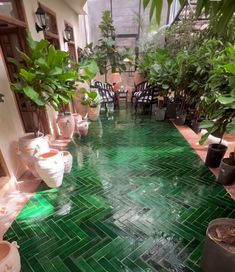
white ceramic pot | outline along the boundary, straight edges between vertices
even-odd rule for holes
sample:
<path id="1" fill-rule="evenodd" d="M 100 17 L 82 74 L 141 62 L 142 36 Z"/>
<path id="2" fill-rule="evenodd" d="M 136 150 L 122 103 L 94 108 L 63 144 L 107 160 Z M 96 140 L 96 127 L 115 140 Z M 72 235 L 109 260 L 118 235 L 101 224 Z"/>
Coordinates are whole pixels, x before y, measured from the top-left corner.
<path id="1" fill-rule="evenodd" d="M 87 121 L 81 120 L 83 121 L 81 121 L 77 124 L 77 128 L 78 130 L 80 135 L 85 136 L 88 134 L 89 124 Z"/>
<path id="2" fill-rule="evenodd" d="M 0 272 L 20 272 L 21 268 L 20 257 L 18 250 L 19 247 L 16 242 L 8 243 L 10 242 L 4 241 L 0 241 Z"/>
<path id="3" fill-rule="evenodd" d="M 63 138 L 72 138 L 74 132 L 75 126 L 75 124 L 74 117 L 69 113 L 64 114 L 66 115 L 62 114 L 58 114 L 57 120 L 58 128 L 59 126 L 60 133 Z"/>
<path id="4" fill-rule="evenodd" d="M 46 183 L 48 187 L 53 188 L 61 186 L 63 180 L 64 170 L 65 166 L 63 158 L 63 152 L 61 152 L 55 149 L 50 149 L 48 152 L 44 153 L 37 153 L 35 156 L 35 165 L 37 172 L 42 180 Z"/>
<path id="5" fill-rule="evenodd" d="M 66 151 L 63 151 L 63 159 L 65 167 L 64 169 L 64 173 L 70 173 L 72 168 L 73 158 L 70 152 Z"/>
<path id="6" fill-rule="evenodd" d="M 100 104 L 96 107 L 89 107 L 88 110 L 88 118 L 93 121 L 96 121 L 98 119 L 100 112 L 101 105 Z"/>
<path id="7" fill-rule="evenodd" d="M 79 133 L 79 124 L 82 120 L 82 116 L 79 114 L 72 114 L 73 118 L 74 118 L 75 126 L 75 132 L 78 133 Z"/>
<path id="8" fill-rule="evenodd" d="M 34 176 L 38 176 L 35 168 L 34 161 L 34 155 L 38 152 L 43 153 L 48 151 L 49 149 L 49 145 L 47 136 L 43 137 L 43 133 L 39 132 L 39 137 L 35 137 L 34 133 L 28 133 L 24 136 L 19 139 L 19 154 L 23 161 L 26 166 L 27 166 Z"/>

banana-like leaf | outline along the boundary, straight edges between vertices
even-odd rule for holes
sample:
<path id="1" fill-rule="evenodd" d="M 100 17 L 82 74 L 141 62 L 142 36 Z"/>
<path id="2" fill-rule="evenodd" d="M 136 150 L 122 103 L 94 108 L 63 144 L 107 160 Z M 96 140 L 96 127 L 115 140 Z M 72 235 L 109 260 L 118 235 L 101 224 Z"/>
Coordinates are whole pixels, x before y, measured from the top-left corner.
<path id="1" fill-rule="evenodd" d="M 39 106 L 44 106 L 46 102 L 41 98 L 40 97 L 38 93 L 31 87 L 29 86 L 27 86 L 23 88 L 24 94 L 28 97 L 36 104 Z"/>

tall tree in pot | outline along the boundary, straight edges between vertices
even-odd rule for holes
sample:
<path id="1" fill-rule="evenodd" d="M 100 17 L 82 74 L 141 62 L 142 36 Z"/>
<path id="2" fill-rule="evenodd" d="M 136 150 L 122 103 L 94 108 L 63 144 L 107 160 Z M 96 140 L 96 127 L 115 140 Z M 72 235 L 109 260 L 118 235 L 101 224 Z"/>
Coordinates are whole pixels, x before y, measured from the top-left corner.
<path id="1" fill-rule="evenodd" d="M 222 139 L 225 132 L 232 133 L 230 132 L 235 132 L 235 67 L 234 63 L 235 61 L 235 48 L 230 44 L 221 52 L 220 56 L 212 59 L 213 66 L 207 87 L 207 91 L 202 98 L 202 103 L 204 111 L 209 118 L 201 123 L 201 128 L 205 128 L 209 131 L 201 137 L 200 143 L 204 142 L 210 134 L 216 133 L 221 135 L 221 139 L 219 143 L 210 145 L 209 148 L 206 160 L 206 165 L 213 168 L 219 167 L 221 161 L 226 151 L 227 147 L 221 144 Z"/>
<path id="2" fill-rule="evenodd" d="M 115 43 L 116 34 L 115 33 L 115 29 L 113 25 L 113 21 L 111 16 L 111 12 L 109 10 L 105 10 L 102 15 L 102 19 L 99 26 L 101 37 L 98 42 L 98 46 L 97 44 L 94 48 L 92 43 L 87 45 L 83 55 L 83 59 L 87 60 L 88 59 L 94 59 L 97 63 L 100 74 L 105 76 L 105 80 L 107 83 L 107 77 L 109 70 L 113 73 L 117 72 L 121 72 L 126 70 L 126 65 L 124 59 L 130 54 L 125 50 L 119 50 Z"/>

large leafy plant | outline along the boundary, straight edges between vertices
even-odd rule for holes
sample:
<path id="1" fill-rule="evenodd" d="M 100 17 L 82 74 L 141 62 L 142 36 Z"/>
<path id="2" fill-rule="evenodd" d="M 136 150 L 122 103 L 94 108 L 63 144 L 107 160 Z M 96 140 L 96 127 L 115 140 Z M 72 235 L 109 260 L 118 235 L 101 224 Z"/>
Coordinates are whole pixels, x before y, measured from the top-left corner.
<path id="1" fill-rule="evenodd" d="M 17 49 L 20 57 L 20 60 L 9 58 L 9 61 L 16 65 L 18 69 L 18 72 L 15 76 L 15 81 L 11 86 L 13 91 L 21 93 L 28 98 L 37 117 L 37 124 L 34 124 L 35 137 L 36 136 L 36 132 L 40 130 L 41 122 L 41 113 L 45 108 L 46 105 L 52 106 L 56 111 L 61 111 L 65 109 L 65 105 L 69 103 L 76 94 L 77 84 L 78 81 L 84 81 L 92 79 L 96 74 L 97 70 L 97 66 L 94 60 L 77 65 L 72 60 L 69 53 L 61 50 L 56 50 L 55 47 L 46 40 L 36 41 L 33 40 L 29 33 L 27 38 L 28 50 L 28 54 L 25 53 Z"/>
<path id="2" fill-rule="evenodd" d="M 213 67 L 210 73 L 209 83 L 207 87 L 208 91 L 202 97 L 202 103 L 204 110 L 208 117 L 207 120 L 203 121 L 200 128 L 205 128 L 209 131 L 201 139 L 200 143 L 203 143 L 211 133 L 217 132 L 222 135 L 226 132 L 231 133 L 235 133 L 235 50 L 232 44 L 228 44 L 226 48 L 217 56 L 213 58 L 212 63 L 213 63 Z"/>
<path id="3" fill-rule="evenodd" d="M 47 40 L 35 41 L 31 38 L 29 33 L 27 38 L 29 53 L 27 54 L 17 49 L 22 61 L 10 58 L 9 61 L 18 66 L 18 72 L 15 76 L 15 83 L 12 84 L 12 89 L 17 92 L 23 93 L 31 102 L 34 106 L 35 110 L 39 110 L 46 105 L 50 105 L 57 111 L 61 110 L 61 105 L 69 103 L 74 95 L 75 94 L 76 84 L 75 84 L 78 79 L 78 74 L 76 69 L 72 68 L 71 63 L 70 56 L 68 52 L 57 50 Z"/>
<path id="4" fill-rule="evenodd" d="M 173 57 L 169 53 L 167 49 L 158 48 L 153 52 L 148 53 L 143 57 L 139 60 L 138 67 L 139 71 L 147 78 L 149 82 L 157 86 L 162 96 L 163 95 L 167 95 L 170 90 L 177 92 L 177 75 L 178 71 L 177 64 Z"/>

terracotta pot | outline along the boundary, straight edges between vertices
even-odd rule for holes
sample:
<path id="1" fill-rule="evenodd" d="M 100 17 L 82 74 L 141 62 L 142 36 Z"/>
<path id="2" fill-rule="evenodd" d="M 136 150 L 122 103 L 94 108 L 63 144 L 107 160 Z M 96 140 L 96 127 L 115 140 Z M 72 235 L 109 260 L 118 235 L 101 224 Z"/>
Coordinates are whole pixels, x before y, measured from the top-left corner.
<path id="1" fill-rule="evenodd" d="M 35 138 L 34 133 L 28 133 L 24 136 L 19 139 L 19 153 L 24 163 L 29 169 L 32 173 L 33 175 L 37 177 L 38 175 L 35 168 L 34 159 L 34 155 L 38 152 L 47 152 L 49 149 L 49 145 L 47 136 L 43 137 L 43 133 L 39 132 L 39 137 Z"/>
<path id="2" fill-rule="evenodd" d="M 63 151 L 63 159 L 65 167 L 64 169 L 64 173 L 70 173 L 72 168 L 73 158 L 70 152 L 66 151 Z"/>
<path id="3" fill-rule="evenodd" d="M 72 114 L 73 118 L 74 118 L 75 126 L 75 130 L 74 131 L 78 133 L 79 133 L 79 128 L 78 130 L 79 124 L 82 120 L 82 116 L 79 114 Z"/>
<path id="4" fill-rule="evenodd" d="M 88 118 L 93 121 L 96 121 L 98 119 L 100 112 L 100 108 L 101 108 L 100 104 L 96 107 L 89 107 L 88 110 Z"/>
<path id="5" fill-rule="evenodd" d="M 78 130 L 80 135 L 85 136 L 88 134 L 89 124 L 87 121 L 81 120 L 83 121 L 81 121 L 77 124 L 77 128 Z"/>
<path id="6" fill-rule="evenodd" d="M 62 114 L 58 114 L 57 121 L 58 126 L 60 131 L 60 135 L 64 138 L 72 138 L 74 132 L 75 126 L 75 124 L 74 117 L 69 113 L 64 114 L 66 115 Z"/>
<path id="7" fill-rule="evenodd" d="M 61 186 L 63 179 L 65 164 L 63 157 L 63 152 L 61 152 L 55 149 L 50 149 L 48 152 L 44 153 L 37 153 L 35 156 L 35 166 L 37 171 L 39 175 L 42 179 L 47 185 L 48 187 L 53 188 Z"/>
<path id="8" fill-rule="evenodd" d="M 82 101 L 84 97 L 84 92 L 83 94 L 82 89 L 88 89 L 90 88 L 89 84 L 88 84 L 84 82 L 85 83 L 79 83 L 78 88 L 76 94 L 76 98 L 74 100 L 74 106 L 75 104 L 76 112 L 78 113 L 83 117 L 85 117 L 86 116 L 88 111 L 88 107 L 87 106 L 82 104 L 81 101 Z"/>
<path id="9" fill-rule="evenodd" d="M 18 250 L 19 247 L 16 242 L 8 243 L 10 242 L 4 241 L 0 241 L 0 271 L 3 272 L 20 272 L 21 268 L 20 257 Z"/>

